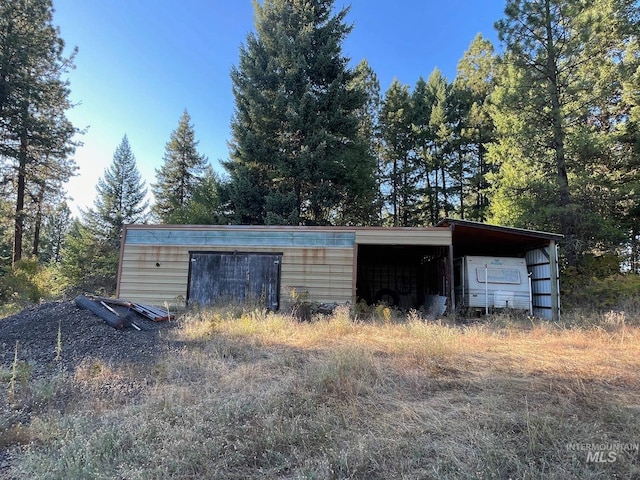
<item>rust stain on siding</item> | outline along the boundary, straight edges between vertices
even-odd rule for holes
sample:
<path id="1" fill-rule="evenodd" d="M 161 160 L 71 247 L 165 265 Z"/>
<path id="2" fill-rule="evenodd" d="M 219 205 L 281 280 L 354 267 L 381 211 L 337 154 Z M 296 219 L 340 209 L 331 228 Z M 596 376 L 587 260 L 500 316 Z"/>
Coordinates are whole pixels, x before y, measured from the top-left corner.
<path id="1" fill-rule="evenodd" d="M 326 257 L 326 248 L 306 248 L 302 250 L 303 255 L 303 259 L 307 264 L 307 262 L 311 263 L 315 263 L 320 260 L 324 260 Z"/>
<path id="2" fill-rule="evenodd" d="M 303 248 L 302 251 L 302 272 L 305 274 L 309 274 L 313 272 L 315 265 L 320 265 L 325 263 L 326 255 L 326 248 Z"/>

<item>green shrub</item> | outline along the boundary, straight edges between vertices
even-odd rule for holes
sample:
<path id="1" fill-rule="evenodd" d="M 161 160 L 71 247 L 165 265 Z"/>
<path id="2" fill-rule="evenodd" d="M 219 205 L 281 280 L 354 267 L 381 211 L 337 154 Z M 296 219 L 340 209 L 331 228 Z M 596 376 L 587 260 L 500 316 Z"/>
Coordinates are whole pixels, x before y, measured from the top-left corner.
<path id="1" fill-rule="evenodd" d="M 34 259 L 24 259 L 17 262 L 14 266 L 3 266 L 0 281 L 0 302 L 4 307 L 2 313 L 11 313 L 23 306 L 32 303 L 36 303 L 42 300 L 48 300 L 56 298 L 62 294 L 65 284 L 55 265 L 49 266 L 43 266 Z"/>
<path id="2" fill-rule="evenodd" d="M 4 273 L 0 282 L 0 300 L 7 303 L 26 303 L 39 301 L 42 293 L 38 285 L 36 278 L 39 272 L 39 267 L 36 260 L 21 260 L 15 264 L 13 268 L 9 266 L 4 268 Z"/>
<path id="3" fill-rule="evenodd" d="M 640 302 L 640 276 L 635 274 L 624 274 L 619 272 L 619 264 L 614 262 L 613 256 L 608 256 L 599 262 L 594 258 L 590 258 L 579 266 L 566 268 L 561 274 L 561 296 L 564 309 L 583 308 L 590 308 L 600 311 L 615 309 L 625 309 Z"/>

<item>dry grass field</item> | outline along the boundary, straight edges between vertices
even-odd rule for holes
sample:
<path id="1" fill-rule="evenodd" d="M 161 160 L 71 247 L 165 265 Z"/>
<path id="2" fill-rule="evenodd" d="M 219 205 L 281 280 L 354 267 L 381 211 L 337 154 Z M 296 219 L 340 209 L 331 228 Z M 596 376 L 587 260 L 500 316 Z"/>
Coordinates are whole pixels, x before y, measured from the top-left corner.
<path id="1" fill-rule="evenodd" d="M 12 479 L 157 479 L 161 478 L 278 479 L 421 479 L 536 478 L 567 479 L 640 478 L 640 321 L 627 314 L 568 316 L 558 325 L 505 315 L 466 324 L 424 321 L 415 313 L 403 316 L 380 307 L 358 316 L 343 307 L 330 316 L 303 323 L 289 316 L 236 308 L 189 312 L 179 319 L 179 326 L 162 333 L 170 352 L 142 366 L 87 360 L 71 374 L 52 374 L 36 384 L 16 388 L 16 372 L 1 371 L 3 401 L 31 406 L 30 422 L 13 424 L 0 417 L 0 448 L 4 448 L 8 465 L 0 474 Z"/>

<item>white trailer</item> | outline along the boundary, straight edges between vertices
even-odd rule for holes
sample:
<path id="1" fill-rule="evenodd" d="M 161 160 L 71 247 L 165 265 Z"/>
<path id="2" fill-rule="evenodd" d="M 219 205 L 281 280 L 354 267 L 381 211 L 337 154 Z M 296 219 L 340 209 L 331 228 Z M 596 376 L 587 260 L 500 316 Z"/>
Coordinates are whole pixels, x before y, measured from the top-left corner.
<path id="1" fill-rule="evenodd" d="M 476 309 L 488 313 L 489 309 L 512 309 L 525 310 L 533 314 L 531 282 L 525 258 L 476 256 L 465 256 L 455 260 L 455 294 L 457 305 L 465 308 Z"/>

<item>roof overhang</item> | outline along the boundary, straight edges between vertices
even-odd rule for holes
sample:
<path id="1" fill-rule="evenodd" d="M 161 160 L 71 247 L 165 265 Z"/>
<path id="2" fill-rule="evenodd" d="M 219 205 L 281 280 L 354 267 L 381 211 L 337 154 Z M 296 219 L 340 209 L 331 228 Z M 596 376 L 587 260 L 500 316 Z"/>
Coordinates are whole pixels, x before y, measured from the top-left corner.
<path id="1" fill-rule="evenodd" d="M 552 242 L 558 242 L 564 239 L 563 235 L 532 230 L 493 225 L 466 220 L 445 218 L 435 226 L 440 227 L 448 227 L 452 233 L 452 240 L 455 256 L 476 255 L 515 256 L 522 256 L 527 252 L 535 249 L 547 247 Z"/>

